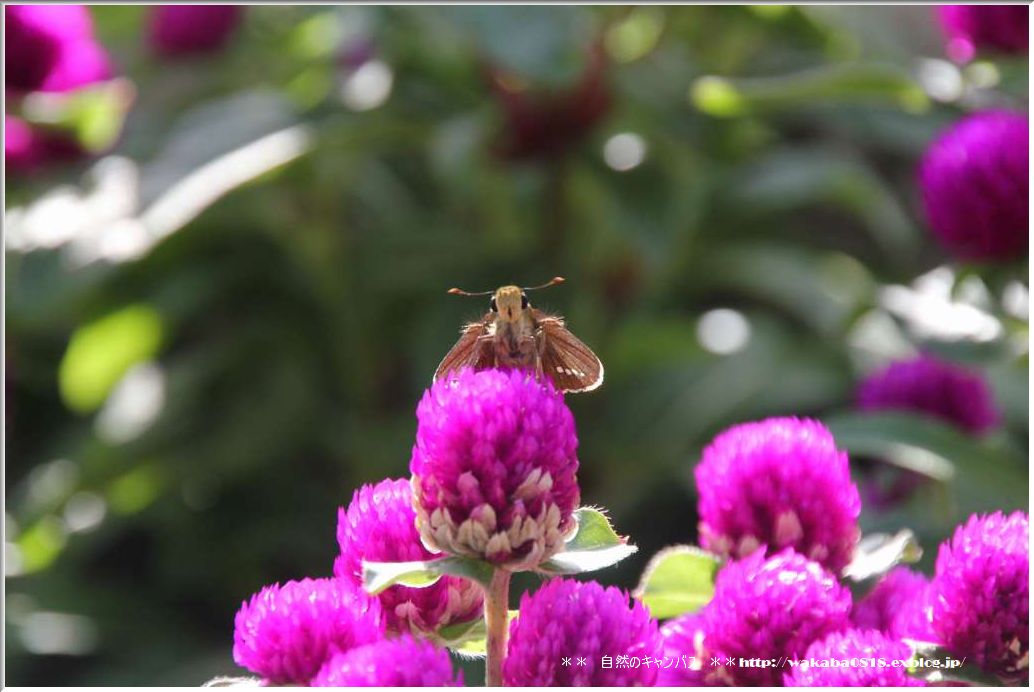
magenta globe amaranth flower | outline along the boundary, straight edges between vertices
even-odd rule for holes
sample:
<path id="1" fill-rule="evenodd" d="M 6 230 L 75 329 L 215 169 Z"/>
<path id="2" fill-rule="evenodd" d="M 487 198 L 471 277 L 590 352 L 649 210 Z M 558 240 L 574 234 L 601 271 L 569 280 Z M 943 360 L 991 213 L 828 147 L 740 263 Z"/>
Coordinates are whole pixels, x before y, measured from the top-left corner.
<path id="1" fill-rule="evenodd" d="M 334 651 L 343 651 L 381 639 L 385 633 L 380 604 L 346 581 L 337 579 L 304 579 L 266 587 L 242 605 L 236 616 L 233 654 L 235 662 L 262 677 L 269 684 L 307 684 Z"/>
<path id="2" fill-rule="evenodd" d="M 784 686 L 813 687 L 901 687 L 924 686 L 924 682 L 908 675 L 905 668 L 892 666 L 894 661 L 906 661 L 913 657 L 908 645 L 881 632 L 870 629 L 850 629 L 831 634 L 809 646 L 801 665 L 784 675 Z M 886 662 L 887 666 L 871 665 L 881 661 Z"/>
<path id="3" fill-rule="evenodd" d="M 789 547 L 837 572 L 848 564 L 859 537 L 858 518 L 860 511 L 859 492 L 850 477 L 847 454 L 838 449 L 829 430 L 817 421 L 793 418 L 772 418 L 766 420 L 733 426 L 715 438 L 705 450 L 695 473 L 699 496 L 700 537 L 704 547 L 722 555 L 734 558 L 746 556 L 763 544 L 773 551 Z"/>
<path id="4" fill-rule="evenodd" d="M 410 465 L 418 527 L 422 540 L 429 549 L 480 558 L 511 569 L 533 568 L 559 550 L 565 536 L 576 527 L 572 514 L 580 498 L 575 474 L 578 466 L 574 420 L 562 396 L 551 384 L 522 371 L 485 370 L 476 372 L 466 369 L 447 379 L 441 379 L 426 392 L 417 409 L 418 429 Z"/>
<path id="5" fill-rule="evenodd" d="M 337 537 L 341 552 L 334 565 L 334 575 L 362 587 L 362 560 L 381 562 L 399 562 L 425 560 L 435 557 L 421 542 L 416 526 L 410 482 L 404 479 L 383 481 L 374 486 L 365 485 L 355 492 L 348 509 L 339 509 Z M 480 616 L 483 593 L 475 582 L 446 575 L 433 585 L 423 588 L 393 586 L 378 594 L 389 631 L 398 632 L 415 631 L 432 632 L 449 624 L 468 621 Z"/>
<path id="6" fill-rule="evenodd" d="M 94 38 L 93 27 L 88 9 L 81 5 L 5 5 L 5 89 L 16 94 L 36 91 L 51 92 L 62 92 L 107 79 L 112 75 L 111 64 L 107 54 Z"/>
<path id="7" fill-rule="evenodd" d="M 176 57 L 209 53 L 219 50 L 226 44 L 239 24 L 245 8 L 239 5 L 200 5 L 157 5 L 151 8 L 149 24 L 149 40 L 155 52 L 165 57 Z"/>
<path id="8" fill-rule="evenodd" d="M 704 616 L 702 610 L 669 620 L 660 627 L 662 658 L 666 664 L 658 668 L 655 686 L 663 687 L 704 686 L 706 681 L 704 670 L 708 662 L 705 647 Z"/>
<path id="9" fill-rule="evenodd" d="M 865 379 L 859 387 L 857 398 L 859 407 L 864 410 L 902 410 L 919 412 L 939 418 L 975 434 L 989 432 L 1000 424 L 1001 418 L 991 390 L 985 379 L 978 373 L 929 355 L 923 355 L 912 359 L 896 361 Z"/>
<path id="10" fill-rule="evenodd" d="M 933 643 L 936 639 L 931 626 L 930 580 L 925 576 L 906 567 L 899 566 L 887 573 L 872 589 L 867 595 L 855 604 L 852 616 L 853 623 L 860 629 L 876 629 L 896 639 L 906 638 Z"/>
<path id="11" fill-rule="evenodd" d="M 983 669 L 1008 679 L 1019 679 L 1028 677 L 1029 655 L 1029 519 L 1025 512 L 1017 512 L 1007 515 L 997 512 L 989 515 L 975 515 L 957 529 L 951 539 L 940 546 L 931 588 L 934 631 L 939 643 L 958 656 L 965 656 Z"/>
<path id="12" fill-rule="evenodd" d="M 415 639 L 407 635 L 398 638 L 382 640 L 333 655 L 323 666 L 311 682 L 312 687 L 450 687 L 463 686 L 463 673 L 455 673 L 447 651 L 428 642 Z"/>
<path id="13" fill-rule="evenodd" d="M 551 579 L 531 595 L 525 593 L 521 599 L 518 617 L 510 624 L 509 652 L 502 668 L 505 686 L 652 686 L 657 674 L 656 667 L 623 665 L 623 659 L 655 657 L 661 652 L 661 642 L 656 623 L 642 604 L 634 599 L 630 607 L 628 594 L 615 587 L 606 588 L 595 582 L 581 582 L 565 579 Z M 604 668 L 604 656 L 609 656 L 614 667 Z M 564 665 L 564 659 L 570 659 L 570 665 Z"/>
<path id="14" fill-rule="evenodd" d="M 938 13 L 942 24 L 949 38 L 948 53 L 956 61 L 965 62 L 973 58 L 979 50 L 1008 54 L 1027 54 L 1029 44 L 1028 11 L 1026 5 L 1011 5 L 957 5 L 939 6 Z"/>
<path id="15" fill-rule="evenodd" d="M 713 599 L 702 612 L 707 657 L 717 656 L 720 660 L 798 658 L 802 657 L 812 642 L 849 626 L 849 617 L 852 605 L 850 592 L 839 584 L 835 576 L 818 564 L 788 549 L 766 559 L 761 549 L 741 561 L 730 563 L 718 573 Z M 707 684 L 746 686 L 779 684 L 783 671 L 775 667 L 761 668 L 722 665 L 703 667 Z"/>
<path id="16" fill-rule="evenodd" d="M 919 169 L 919 181 L 928 225 L 945 249 L 960 259 L 974 261 L 1002 261 L 1027 257 L 1029 250 L 1028 224 L 1029 212 L 1029 130 L 1027 116 L 1007 111 L 988 111 L 966 117 L 943 133 L 926 151 Z"/>

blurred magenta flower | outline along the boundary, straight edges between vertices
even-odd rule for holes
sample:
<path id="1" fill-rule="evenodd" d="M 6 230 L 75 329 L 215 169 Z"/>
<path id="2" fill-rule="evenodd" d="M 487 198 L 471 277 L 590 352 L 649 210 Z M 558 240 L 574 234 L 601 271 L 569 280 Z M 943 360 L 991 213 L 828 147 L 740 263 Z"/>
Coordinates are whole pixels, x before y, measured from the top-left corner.
<path id="1" fill-rule="evenodd" d="M 655 687 L 697 687 L 705 685 L 704 667 L 709 663 L 705 658 L 704 645 L 704 625 L 703 610 L 668 620 L 660 629 L 662 648 L 662 657 L 665 661 L 674 660 L 674 664 L 670 666 L 665 665 L 658 670 Z"/>
<path id="2" fill-rule="evenodd" d="M 805 655 L 807 662 L 785 674 L 784 683 L 787 687 L 898 687 L 925 686 L 924 682 L 908 675 L 905 668 L 895 667 L 864 666 L 858 659 L 884 659 L 887 663 L 912 659 L 912 652 L 908 645 L 877 630 L 865 629 L 849 629 L 841 632 L 835 632 L 809 646 Z M 822 662 L 855 660 L 859 665 L 821 666 L 809 666 L 811 660 Z"/>
<path id="3" fill-rule="evenodd" d="M 509 649 L 503 672 L 505 686 L 652 686 L 658 673 L 653 666 L 621 666 L 618 657 L 638 658 L 658 656 L 662 649 L 656 621 L 652 620 L 645 606 L 634 599 L 630 608 L 628 594 L 615 587 L 605 588 L 595 581 L 582 582 L 557 578 L 547 582 L 533 594 L 525 593 L 521 598 L 518 618 L 511 622 Z M 610 656 L 614 665 L 610 668 L 603 668 L 603 656 Z M 563 663 L 565 657 L 570 659 L 569 666 Z M 576 663 L 584 657 L 585 665 Z"/>
<path id="4" fill-rule="evenodd" d="M 198 5 L 156 5 L 151 8 L 149 20 L 149 40 L 154 51 L 164 57 L 176 57 L 209 53 L 217 51 L 224 47 L 241 21 L 245 7 L 240 5 Z"/>
<path id="5" fill-rule="evenodd" d="M 9 93 L 22 94 L 35 91 L 52 92 L 63 92 L 110 78 L 113 72 L 108 54 L 94 39 L 92 22 L 87 7 L 80 5 L 5 5 L 5 90 Z"/>
<path id="6" fill-rule="evenodd" d="M 702 611 L 706 660 L 715 655 L 720 659 L 802 657 L 812 642 L 849 626 L 849 616 L 852 605 L 850 592 L 838 582 L 837 578 L 818 564 L 787 548 L 766 560 L 761 549 L 741 561 L 729 563 L 718 573 L 713 600 Z M 776 667 L 762 668 L 733 666 L 703 667 L 708 685 L 775 686 L 781 682 L 783 671 Z"/>
<path id="7" fill-rule="evenodd" d="M 868 594 L 855 604 L 851 619 L 857 628 L 878 630 L 896 639 L 906 638 L 930 642 L 935 641 L 930 620 L 930 581 L 925 575 L 900 565 L 887 573 L 872 589 Z"/>
<path id="8" fill-rule="evenodd" d="M 864 410 L 899 410 L 914 411 L 936 417 L 974 434 L 985 433 L 999 426 L 1001 419 L 991 389 L 981 374 L 942 360 L 928 353 L 912 359 L 895 361 L 882 370 L 870 375 L 860 384 L 857 396 L 858 406 Z"/>
<path id="9" fill-rule="evenodd" d="M 323 666 L 311 682 L 312 687 L 458 687 L 464 685 L 462 672 L 455 673 L 448 652 L 427 641 L 421 641 L 406 634 L 398 638 L 382 640 L 333 655 Z"/>
<path id="10" fill-rule="evenodd" d="M 236 615 L 233 654 L 236 663 L 262 677 L 268 685 L 305 685 L 311 680 L 331 654 L 379 640 L 385 633 L 380 603 L 344 580 L 334 579 L 304 579 L 266 587 L 244 603 Z"/>
<path id="11" fill-rule="evenodd" d="M 16 117 L 5 115 L 5 167 L 8 172 L 19 173 L 31 172 L 48 163 L 74 160 L 84 154 L 80 145 L 71 135 L 62 132 L 34 127 Z"/>
<path id="12" fill-rule="evenodd" d="M 374 486 L 365 485 L 355 492 L 348 509 L 339 509 L 337 537 L 341 552 L 334 564 L 334 576 L 348 580 L 358 587 L 362 586 L 362 560 L 389 562 L 424 560 L 436 557 L 420 542 L 409 479 L 383 481 Z M 390 632 L 433 632 L 446 625 L 469 621 L 480 616 L 483 597 L 482 589 L 474 582 L 456 577 L 445 576 L 433 585 L 423 588 L 414 588 L 398 585 L 390 587 L 378 595 Z"/>
<path id="13" fill-rule="evenodd" d="M 746 557 L 762 545 L 772 552 L 789 547 L 837 573 L 849 563 L 859 537 L 858 518 L 861 507 L 859 493 L 850 476 L 847 453 L 838 449 L 829 430 L 818 421 L 796 418 L 772 418 L 761 421 L 736 425 L 719 434 L 704 451 L 694 473 L 699 496 L 700 538 L 704 547 L 721 555 L 734 558 Z"/>
<path id="14" fill-rule="evenodd" d="M 1018 511 L 1008 515 L 998 512 L 988 515 L 972 515 L 965 524 L 958 527 L 950 540 L 940 545 L 931 587 L 933 626 L 937 641 L 957 656 L 965 656 L 983 669 L 1009 680 L 1026 679 L 1029 674 L 1029 516 Z"/>
<path id="15" fill-rule="evenodd" d="M 574 420 L 560 392 L 523 371 L 486 370 L 475 372 L 469 369 L 438 381 L 424 395 L 417 409 L 418 427 L 410 465 L 418 527 L 425 546 L 448 553 L 478 557 L 513 570 L 535 567 L 561 549 L 564 538 L 575 526 L 573 512 L 579 501 L 577 443 Z"/>
<path id="16" fill-rule="evenodd" d="M 919 182 L 927 221 L 931 230 L 945 248 L 959 259 L 975 261 L 1001 261 L 1026 258 L 1029 251 L 1029 128 L 1027 115 L 1005 111 L 988 111 L 968 116 L 940 135 L 926 150 L 919 169 Z"/>
<path id="17" fill-rule="evenodd" d="M 951 58 L 961 63 L 972 59 L 980 50 L 1009 54 L 1027 54 L 1029 42 L 1028 9 L 1025 4 L 1005 5 L 948 5 L 938 7 L 939 16 L 949 40 L 948 53 Z"/>
<path id="18" fill-rule="evenodd" d="M 502 158 L 513 160 L 554 158 L 566 154 L 600 122 L 611 108 L 612 98 L 608 80 L 608 61 L 602 47 L 595 47 L 589 53 L 587 65 L 575 84 L 565 88 L 550 91 L 540 90 L 520 79 L 495 69 L 489 69 L 489 80 L 491 91 L 502 108 L 504 125 L 497 152 Z"/>

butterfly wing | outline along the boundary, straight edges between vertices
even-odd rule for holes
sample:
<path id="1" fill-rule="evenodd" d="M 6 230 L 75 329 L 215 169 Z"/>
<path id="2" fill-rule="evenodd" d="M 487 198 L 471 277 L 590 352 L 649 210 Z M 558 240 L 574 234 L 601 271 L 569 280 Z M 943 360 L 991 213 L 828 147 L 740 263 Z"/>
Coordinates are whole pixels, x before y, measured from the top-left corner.
<path id="1" fill-rule="evenodd" d="M 460 339 L 449 351 L 438 366 L 433 379 L 435 381 L 451 372 L 456 371 L 464 367 L 470 367 L 477 370 L 489 367 L 493 364 L 494 359 L 491 339 L 487 338 L 491 333 L 492 320 L 490 312 L 481 321 L 468 324 L 463 328 Z"/>
<path id="2" fill-rule="evenodd" d="M 536 310 L 534 314 L 538 326 L 542 331 L 544 345 L 541 357 L 542 372 L 549 376 L 557 387 L 566 392 L 581 392 L 592 391 L 602 384 L 604 376 L 604 368 L 601 361 L 591 349 L 567 329 L 562 318 L 545 314 Z"/>

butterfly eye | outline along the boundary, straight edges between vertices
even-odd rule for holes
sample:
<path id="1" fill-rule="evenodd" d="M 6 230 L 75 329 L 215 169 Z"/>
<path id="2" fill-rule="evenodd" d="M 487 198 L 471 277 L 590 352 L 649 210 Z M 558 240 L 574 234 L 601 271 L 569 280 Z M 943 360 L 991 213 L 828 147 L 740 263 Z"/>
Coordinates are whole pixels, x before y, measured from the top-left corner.
<path id="1" fill-rule="evenodd" d="M 498 312 L 498 310 L 496 300 L 494 296 L 490 299 L 490 310 L 493 312 Z"/>
<path id="2" fill-rule="evenodd" d="M 527 294 L 522 293 L 521 296 L 521 305 L 522 309 L 527 309 L 529 306 L 529 301 L 526 295 Z"/>

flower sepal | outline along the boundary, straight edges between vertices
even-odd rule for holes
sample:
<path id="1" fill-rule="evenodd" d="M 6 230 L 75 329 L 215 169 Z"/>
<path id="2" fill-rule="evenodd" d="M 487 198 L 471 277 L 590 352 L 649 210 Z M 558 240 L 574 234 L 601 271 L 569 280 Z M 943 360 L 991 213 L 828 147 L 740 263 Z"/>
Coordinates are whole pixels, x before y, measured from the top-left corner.
<path id="1" fill-rule="evenodd" d="M 627 538 L 618 535 L 603 512 L 597 508 L 583 507 L 574 511 L 573 515 L 576 525 L 575 529 L 565 541 L 561 550 L 536 568 L 538 572 L 553 576 L 562 575 L 574 575 L 598 570 L 614 565 L 637 551 L 637 546 L 627 543 Z"/>

